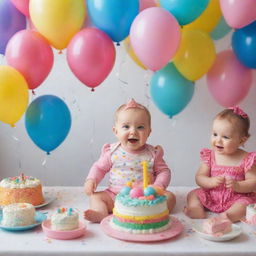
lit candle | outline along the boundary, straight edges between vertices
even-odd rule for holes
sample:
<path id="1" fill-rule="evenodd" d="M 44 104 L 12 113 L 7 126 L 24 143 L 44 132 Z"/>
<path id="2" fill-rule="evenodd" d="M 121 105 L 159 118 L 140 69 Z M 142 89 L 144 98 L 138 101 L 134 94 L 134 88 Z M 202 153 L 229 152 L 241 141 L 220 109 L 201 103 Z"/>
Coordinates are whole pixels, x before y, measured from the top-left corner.
<path id="1" fill-rule="evenodd" d="M 148 184 L 148 170 L 147 161 L 143 161 L 142 163 L 143 171 L 143 187 L 144 189 L 147 188 Z"/>

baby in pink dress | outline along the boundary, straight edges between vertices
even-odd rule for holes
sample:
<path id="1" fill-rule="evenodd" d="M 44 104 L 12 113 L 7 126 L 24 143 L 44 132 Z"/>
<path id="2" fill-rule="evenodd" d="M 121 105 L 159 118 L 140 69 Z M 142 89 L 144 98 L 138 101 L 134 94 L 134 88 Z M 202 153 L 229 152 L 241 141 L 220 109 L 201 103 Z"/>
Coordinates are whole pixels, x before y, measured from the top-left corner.
<path id="1" fill-rule="evenodd" d="M 163 159 L 163 149 L 159 146 L 155 147 L 146 143 L 151 131 L 151 120 L 149 111 L 143 106 L 132 100 L 117 109 L 115 116 L 115 122 L 113 131 L 119 142 L 111 144 L 106 144 L 103 146 L 101 156 L 92 166 L 85 182 L 84 188 L 85 192 L 90 198 L 90 208 L 84 212 L 84 218 L 92 222 L 99 222 L 111 213 L 114 205 L 115 196 L 127 182 L 139 185 L 141 185 L 143 180 L 142 161 L 146 161 L 148 165 L 148 169 L 150 184 L 160 187 L 164 189 L 169 185 L 171 176 L 170 170 Z M 96 192 L 97 186 L 109 171 L 109 184 L 107 190 Z M 171 211 L 175 205 L 176 200 L 173 193 L 166 191 L 168 208 Z"/>
<path id="2" fill-rule="evenodd" d="M 256 203 L 256 194 L 252 191 L 256 191 L 256 152 L 249 153 L 241 148 L 249 137 L 249 128 L 250 124 L 249 117 L 238 106 L 225 110 L 216 115 L 213 124 L 211 139 L 211 143 L 212 149 L 204 149 L 200 152 L 202 163 L 196 175 L 196 183 L 201 187 L 190 192 L 187 198 L 187 205 L 184 209 L 185 214 L 192 218 L 206 218 L 206 209 L 216 213 L 223 213 L 220 217 L 224 217 L 229 219 L 233 222 L 239 221 L 245 214 L 247 204 Z"/>

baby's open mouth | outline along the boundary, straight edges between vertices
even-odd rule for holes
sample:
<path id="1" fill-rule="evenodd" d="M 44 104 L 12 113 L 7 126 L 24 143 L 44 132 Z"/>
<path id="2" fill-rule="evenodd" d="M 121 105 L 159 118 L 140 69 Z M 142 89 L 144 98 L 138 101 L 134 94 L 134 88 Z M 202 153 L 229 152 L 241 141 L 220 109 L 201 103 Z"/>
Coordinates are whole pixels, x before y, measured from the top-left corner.
<path id="1" fill-rule="evenodd" d="M 219 149 L 223 149 L 225 147 L 221 146 L 215 146 Z"/>
<path id="2" fill-rule="evenodd" d="M 139 141 L 137 140 L 139 139 L 132 138 L 127 140 L 129 141 L 128 142 L 132 143 L 133 144 Z"/>

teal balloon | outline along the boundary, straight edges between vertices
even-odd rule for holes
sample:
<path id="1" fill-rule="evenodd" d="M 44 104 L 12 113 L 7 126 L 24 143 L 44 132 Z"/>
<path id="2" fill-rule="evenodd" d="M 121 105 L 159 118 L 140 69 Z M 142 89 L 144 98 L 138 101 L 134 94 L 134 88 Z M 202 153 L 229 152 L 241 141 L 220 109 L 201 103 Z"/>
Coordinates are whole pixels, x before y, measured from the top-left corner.
<path id="1" fill-rule="evenodd" d="M 39 97 L 32 101 L 27 110 L 25 116 L 25 124 L 26 130 L 29 136 L 36 145 L 41 149 L 45 151 L 49 154 L 53 150 L 59 146 L 65 139 L 69 132 L 71 125 L 71 115 L 69 110 L 67 106 L 63 100 L 55 96 L 51 95 L 45 95 Z"/>
<path id="2" fill-rule="evenodd" d="M 87 0 L 87 8 L 90 19 L 93 25 L 106 33 L 113 40 L 111 41 L 119 42 L 126 38 L 129 35 L 130 27 L 134 19 L 139 13 L 139 0 Z"/>
<path id="3" fill-rule="evenodd" d="M 177 20 L 180 25 L 186 25 L 190 23 L 200 16 L 207 7 L 209 3 L 209 0 L 160 0 L 160 6 L 170 12 Z"/>
<path id="4" fill-rule="evenodd" d="M 224 18 L 222 17 L 219 22 L 214 29 L 210 34 L 211 38 L 214 40 L 218 40 L 222 38 L 229 33 L 232 29 L 226 22 Z"/>
<path id="5" fill-rule="evenodd" d="M 155 104 L 160 110 L 162 112 L 167 115 L 171 118 L 175 115 L 179 113 L 185 108 L 192 98 L 194 93 L 194 83 L 188 80 L 180 74 L 176 68 L 173 63 L 170 63 L 162 69 L 156 72 L 152 77 L 150 84 L 150 94 Z"/>

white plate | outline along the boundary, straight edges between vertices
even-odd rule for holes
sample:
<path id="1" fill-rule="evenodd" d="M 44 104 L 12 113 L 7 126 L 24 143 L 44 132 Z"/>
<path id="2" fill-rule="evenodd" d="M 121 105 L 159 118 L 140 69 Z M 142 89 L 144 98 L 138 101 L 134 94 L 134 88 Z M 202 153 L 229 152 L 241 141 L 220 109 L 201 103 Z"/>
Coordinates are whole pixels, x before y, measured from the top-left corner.
<path id="1" fill-rule="evenodd" d="M 44 202 L 42 204 L 34 206 L 36 207 L 34 208 L 40 208 L 45 206 L 51 203 L 55 200 L 56 200 L 56 197 L 52 196 L 48 194 L 44 194 Z"/>
<path id="2" fill-rule="evenodd" d="M 34 208 L 40 208 L 45 206 L 51 203 L 55 200 L 56 200 L 56 197 L 53 196 L 48 194 L 49 193 L 46 193 L 42 196 L 44 196 L 44 202 L 42 204 L 34 206 L 36 207 Z M 0 205 L 0 211 L 2 211 L 3 206 Z"/>
<path id="3" fill-rule="evenodd" d="M 202 227 L 202 225 L 203 221 L 201 220 L 199 221 L 194 221 L 194 224 L 193 222 L 192 226 L 194 230 L 201 238 L 212 241 L 218 242 L 227 241 L 235 238 L 239 236 L 241 233 L 242 232 L 241 227 L 235 224 L 232 224 L 232 228 L 231 232 L 230 232 L 219 237 L 204 233 Z"/>

